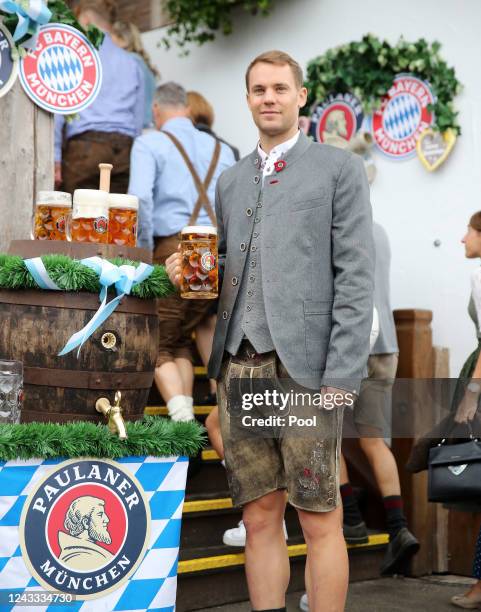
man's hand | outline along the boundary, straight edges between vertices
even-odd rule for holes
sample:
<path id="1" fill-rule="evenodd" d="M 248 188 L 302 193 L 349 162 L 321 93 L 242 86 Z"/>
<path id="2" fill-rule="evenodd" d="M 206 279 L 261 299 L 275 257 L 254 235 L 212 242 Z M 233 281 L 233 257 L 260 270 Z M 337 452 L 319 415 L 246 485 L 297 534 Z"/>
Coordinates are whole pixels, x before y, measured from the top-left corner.
<path id="1" fill-rule="evenodd" d="M 457 409 L 456 414 L 454 418 L 455 422 L 460 423 L 467 423 L 468 421 L 472 421 L 476 413 L 478 405 L 479 393 L 473 392 L 466 390 L 465 394 Z"/>
<path id="2" fill-rule="evenodd" d="M 177 252 L 168 257 L 165 263 L 165 268 L 170 280 L 172 284 L 178 288 L 180 288 L 181 280 L 181 268 L 182 260 L 180 252 L 180 244 Z"/>
<path id="3" fill-rule="evenodd" d="M 61 162 L 55 162 L 55 169 L 54 182 L 55 188 L 57 191 L 60 187 L 62 183 L 62 169 Z"/>
<path id="4" fill-rule="evenodd" d="M 327 410 L 331 410 L 336 407 L 340 407 L 345 406 L 352 407 L 356 398 L 356 393 L 333 387 L 323 386 L 321 389 L 321 394 L 323 398 L 322 407 Z"/>

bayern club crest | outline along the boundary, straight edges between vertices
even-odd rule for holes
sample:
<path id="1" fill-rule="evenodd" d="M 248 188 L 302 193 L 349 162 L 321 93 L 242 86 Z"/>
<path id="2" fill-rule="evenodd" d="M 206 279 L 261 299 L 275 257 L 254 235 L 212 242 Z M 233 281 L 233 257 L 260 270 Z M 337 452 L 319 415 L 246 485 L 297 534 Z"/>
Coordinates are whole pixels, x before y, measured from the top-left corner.
<path id="1" fill-rule="evenodd" d="M 134 476 L 124 469 L 120 463 L 102 459 L 76 459 L 61 463 L 49 470 L 45 478 L 36 484 L 25 502 L 20 522 L 20 542 L 23 558 L 33 577 L 48 591 L 58 591 L 76 596 L 78 600 L 94 599 L 116 589 L 131 576 L 143 559 L 147 547 L 150 531 L 150 509 L 140 484 Z"/>
<path id="2" fill-rule="evenodd" d="M 410 158 L 416 154 L 416 144 L 420 135 L 434 123 L 434 113 L 428 109 L 428 105 L 435 103 L 435 96 L 427 83 L 410 74 L 400 74 L 395 79 L 392 86 L 382 101 L 380 109 L 373 113 L 371 126 L 374 143 L 381 152 L 391 158 L 400 160 Z"/>
<path id="3" fill-rule="evenodd" d="M 316 103 L 312 108 L 310 128 L 310 135 L 318 142 L 325 143 L 334 138 L 342 138 L 349 141 L 361 127 L 363 119 L 363 113 L 361 104 L 357 97 L 350 93 L 338 94 L 331 94 L 326 100 L 321 103 Z"/>
<path id="4" fill-rule="evenodd" d="M 72 114 L 82 111 L 94 101 L 100 90 L 102 78 L 102 71 L 99 55 L 86 37 L 76 28 L 61 24 L 49 24 L 40 28 L 36 47 L 23 58 L 20 64 L 20 77 L 23 88 L 32 101 L 43 109 L 53 113 Z"/>

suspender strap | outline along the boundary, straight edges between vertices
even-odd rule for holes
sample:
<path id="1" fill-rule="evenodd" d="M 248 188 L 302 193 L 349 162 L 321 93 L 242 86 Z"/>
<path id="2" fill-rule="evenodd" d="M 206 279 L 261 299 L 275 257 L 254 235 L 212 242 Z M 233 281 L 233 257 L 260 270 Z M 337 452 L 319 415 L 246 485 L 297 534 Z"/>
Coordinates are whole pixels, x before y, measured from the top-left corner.
<path id="1" fill-rule="evenodd" d="M 213 225 L 216 226 L 216 218 L 211 204 L 208 197 L 207 192 L 217 166 L 220 154 L 220 143 L 216 138 L 214 151 L 204 183 L 202 182 L 189 157 L 183 146 L 177 138 L 172 133 L 162 130 L 172 142 L 178 150 L 191 174 L 198 193 L 198 198 L 189 221 L 188 225 L 195 225 L 200 211 L 202 207 L 205 209 Z"/>

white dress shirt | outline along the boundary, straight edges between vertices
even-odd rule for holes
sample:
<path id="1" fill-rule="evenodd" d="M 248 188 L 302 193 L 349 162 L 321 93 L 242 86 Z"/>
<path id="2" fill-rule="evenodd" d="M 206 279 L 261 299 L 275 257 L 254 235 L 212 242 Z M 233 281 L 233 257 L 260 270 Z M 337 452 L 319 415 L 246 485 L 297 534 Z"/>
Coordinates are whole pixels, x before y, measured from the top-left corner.
<path id="1" fill-rule="evenodd" d="M 274 164 L 290 149 L 295 145 L 299 137 L 299 131 L 290 139 L 277 145 L 271 150 L 269 154 L 265 153 L 262 149 L 259 141 L 257 149 L 261 162 L 261 167 L 263 174 L 263 179 L 272 174 L 275 168 Z"/>

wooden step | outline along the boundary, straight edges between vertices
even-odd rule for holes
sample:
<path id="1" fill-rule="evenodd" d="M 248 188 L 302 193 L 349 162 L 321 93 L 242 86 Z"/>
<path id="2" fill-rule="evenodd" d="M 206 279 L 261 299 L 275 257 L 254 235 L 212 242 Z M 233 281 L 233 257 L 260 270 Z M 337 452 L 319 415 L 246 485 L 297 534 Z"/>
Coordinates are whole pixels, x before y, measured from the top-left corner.
<path id="1" fill-rule="evenodd" d="M 229 567 L 242 566 L 245 564 L 245 554 L 240 552 L 231 553 L 227 552 L 224 554 L 209 556 L 199 556 L 195 558 L 180 560 L 178 566 L 178 574 L 187 574 L 197 572 L 204 572 L 207 570 L 218 570 Z M 346 544 L 348 551 L 361 550 L 372 550 L 380 547 L 385 548 L 389 541 L 389 535 L 385 533 L 369 534 L 369 542 L 365 544 Z M 303 542 L 288 544 L 288 554 L 290 558 L 306 557 L 307 552 L 307 545 Z M 200 555 L 206 552 L 206 548 L 203 548 L 196 553 Z M 232 549 L 226 546 L 217 548 L 228 549 Z M 192 555 L 194 551 L 192 550 L 188 553 Z"/>
<path id="2" fill-rule="evenodd" d="M 182 553 L 178 566 L 177 612 L 187 612 L 247 600 L 248 596 L 244 568 L 245 557 L 243 552 L 232 552 L 223 547 L 208 549 L 204 548 L 198 551 L 190 551 L 190 558 L 185 557 L 186 552 Z M 379 568 L 383 559 L 388 539 L 388 534 L 371 534 L 369 543 L 364 545 L 348 546 L 351 582 L 379 577 Z M 291 573 L 288 592 L 304 591 L 304 570 L 306 554 L 306 545 L 302 542 L 294 542 L 288 545 L 288 552 L 290 557 Z"/>
<path id="3" fill-rule="evenodd" d="M 144 414 L 151 416 L 168 416 L 167 406 L 147 406 L 144 411 Z M 213 405 L 206 405 L 204 406 L 194 406 L 194 412 L 195 416 L 208 416 L 214 407 Z"/>

